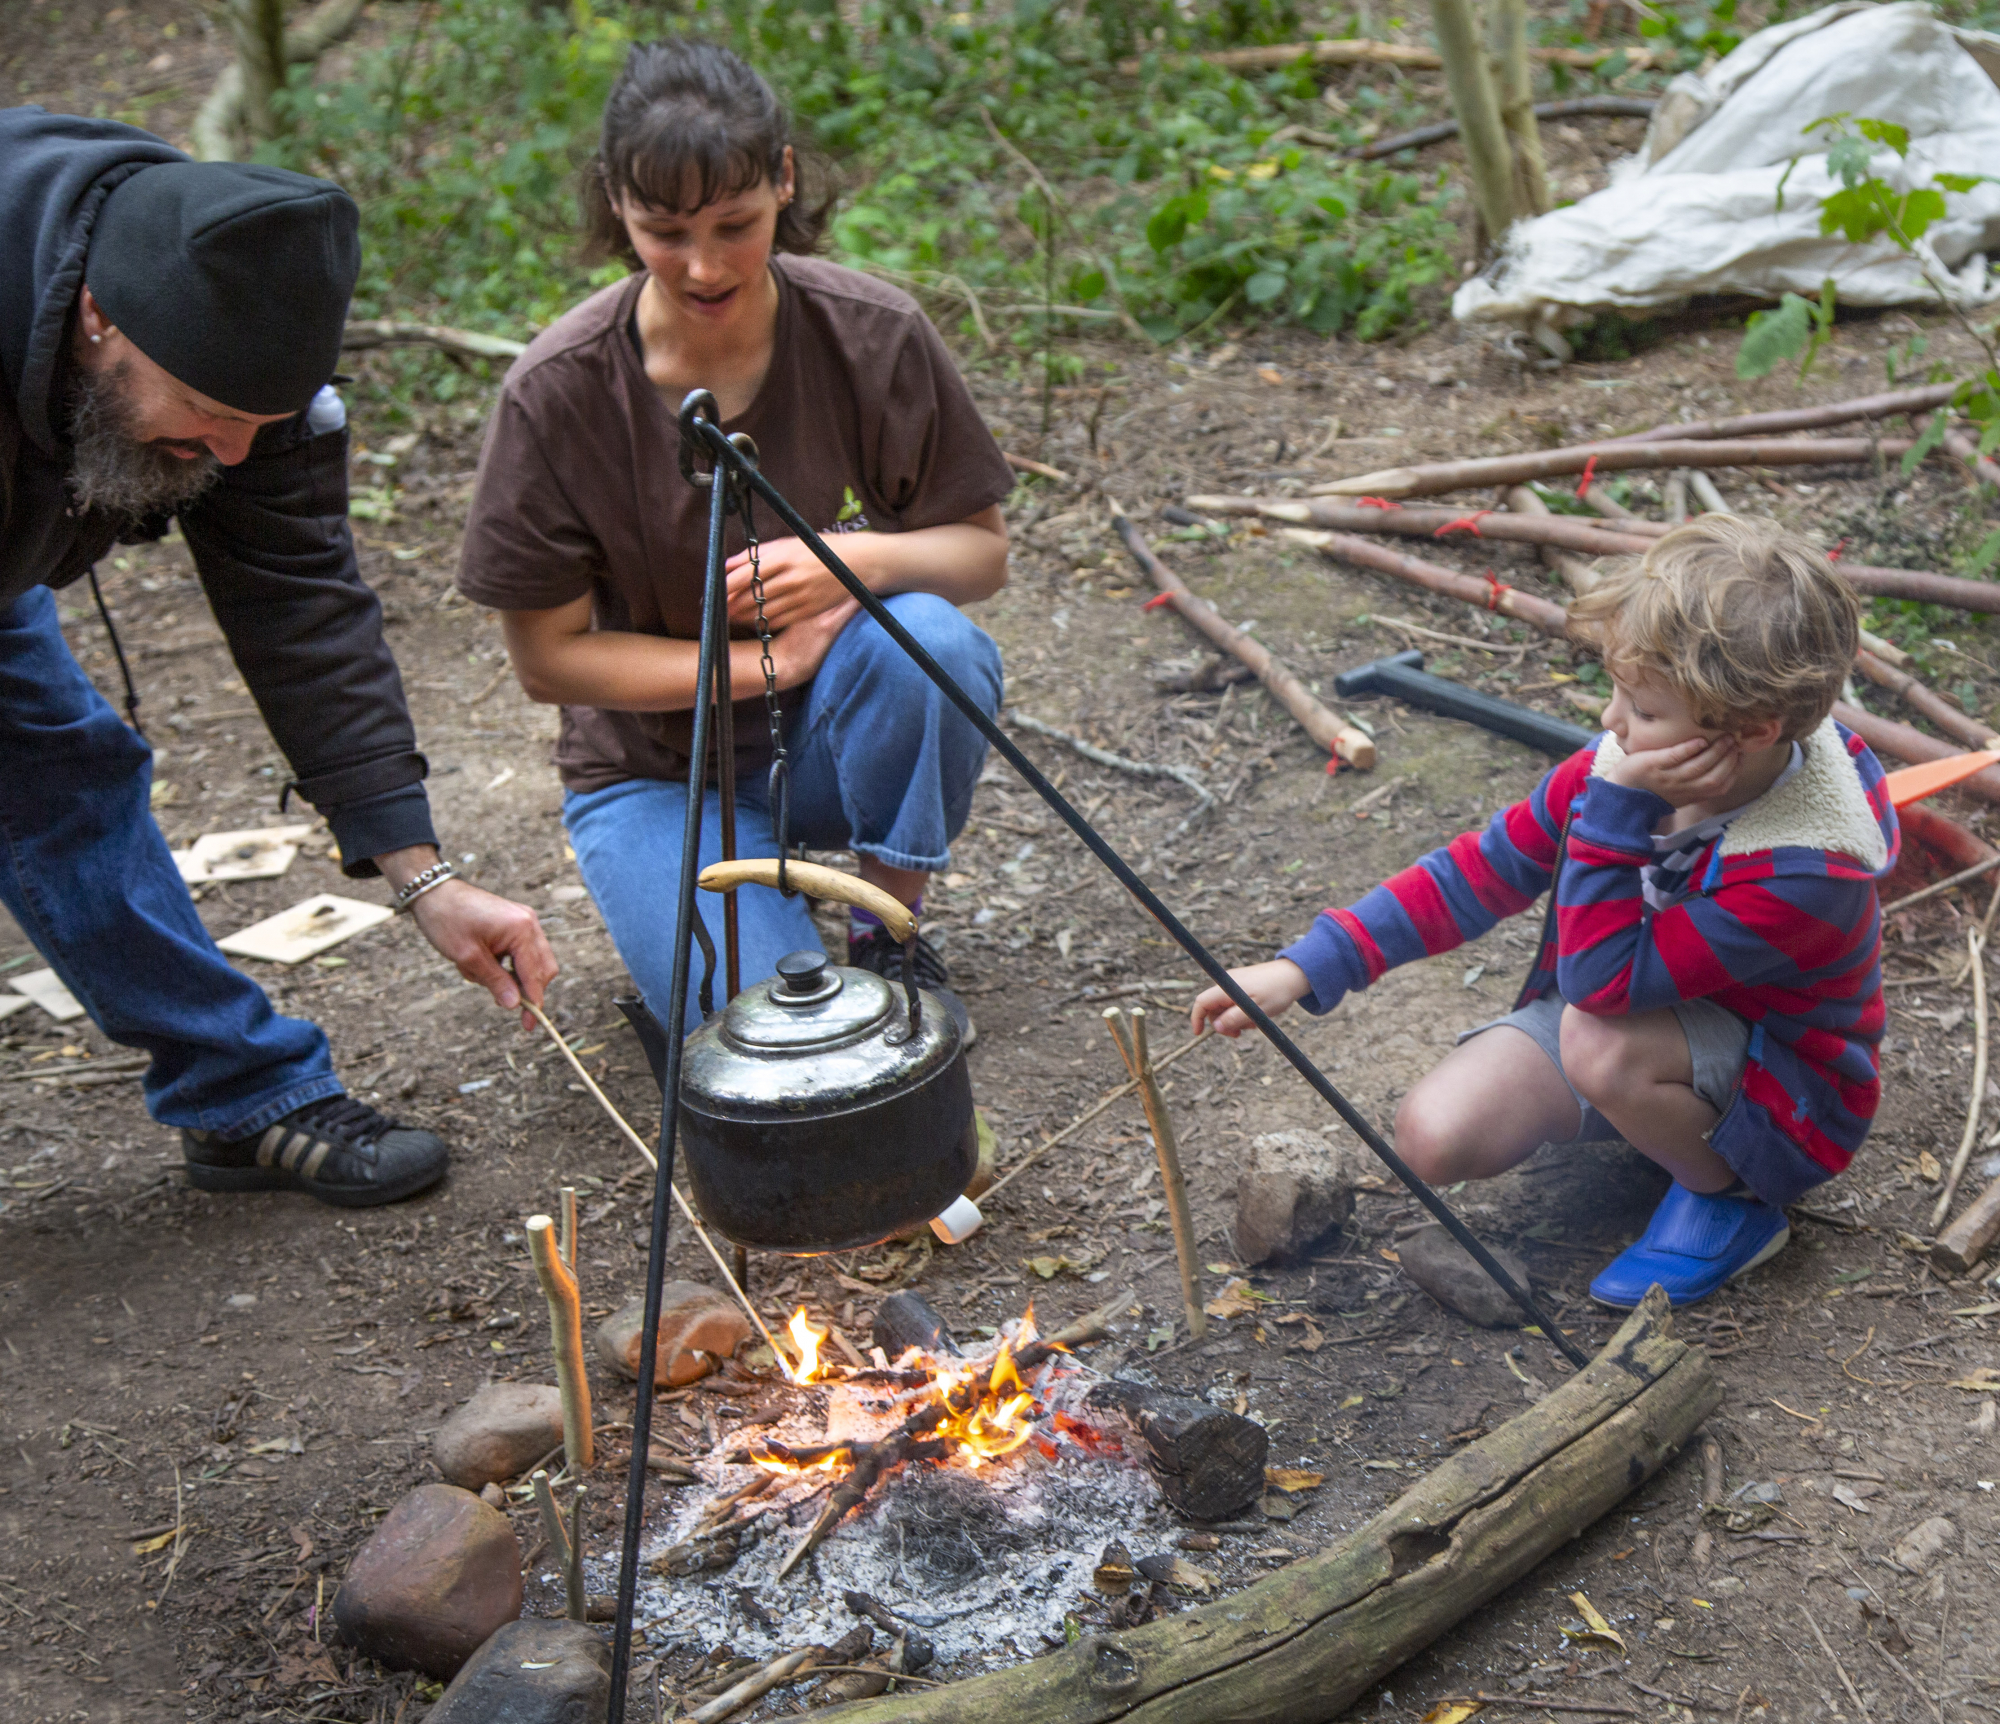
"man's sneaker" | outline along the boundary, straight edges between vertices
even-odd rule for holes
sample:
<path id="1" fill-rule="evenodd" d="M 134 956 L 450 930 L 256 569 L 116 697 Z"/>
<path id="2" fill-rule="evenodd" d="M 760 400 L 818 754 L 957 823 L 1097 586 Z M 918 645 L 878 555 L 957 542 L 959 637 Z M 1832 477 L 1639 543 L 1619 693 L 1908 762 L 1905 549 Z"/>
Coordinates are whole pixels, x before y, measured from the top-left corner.
<path id="1" fill-rule="evenodd" d="M 976 1029 L 963 1002 L 949 987 L 949 971 L 935 948 L 919 935 L 915 942 L 915 979 L 920 987 L 940 997 L 958 1026 L 962 1044 L 969 1048 L 976 1040 Z M 884 927 L 877 925 L 861 936 L 850 927 L 847 960 L 850 966 L 879 974 L 897 988 L 903 987 L 904 950 Z"/>
<path id="2" fill-rule="evenodd" d="M 211 1192 L 300 1191 L 340 1207 L 367 1207 L 395 1202 L 435 1184 L 447 1171 L 448 1152 L 442 1140 L 429 1131 L 401 1124 L 349 1096 L 334 1096 L 298 1108 L 258 1134 L 227 1140 L 213 1133 L 184 1129 L 183 1138 L 190 1184 Z"/>
<path id="3" fill-rule="evenodd" d="M 1637 1306 L 1653 1283 L 1662 1286 L 1674 1306 L 1686 1305 L 1710 1296 L 1729 1281 L 1775 1256 L 1789 1240 L 1789 1226 L 1783 1211 L 1764 1203 L 1739 1187 L 1733 1194 L 1698 1195 L 1675 1183 L 1662 1200 L 1641 1239 L 1607 1266 L 1589 1286 L 1592 1299 L 1624 1310 Z"/>

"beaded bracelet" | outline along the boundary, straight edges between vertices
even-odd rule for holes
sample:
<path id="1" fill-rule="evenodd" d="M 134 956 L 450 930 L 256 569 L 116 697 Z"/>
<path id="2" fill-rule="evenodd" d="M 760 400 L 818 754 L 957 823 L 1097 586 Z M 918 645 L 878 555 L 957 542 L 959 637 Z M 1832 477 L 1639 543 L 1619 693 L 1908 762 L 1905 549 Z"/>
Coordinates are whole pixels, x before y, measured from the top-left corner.
<path id="1" fill-rule="evenodd" d="M 457 876 L 457 870 L 449 860 L 441 860 L 411 877 L 394 895 L 393 908 L 398 915 L 407 912 L 419 897 Z"/>

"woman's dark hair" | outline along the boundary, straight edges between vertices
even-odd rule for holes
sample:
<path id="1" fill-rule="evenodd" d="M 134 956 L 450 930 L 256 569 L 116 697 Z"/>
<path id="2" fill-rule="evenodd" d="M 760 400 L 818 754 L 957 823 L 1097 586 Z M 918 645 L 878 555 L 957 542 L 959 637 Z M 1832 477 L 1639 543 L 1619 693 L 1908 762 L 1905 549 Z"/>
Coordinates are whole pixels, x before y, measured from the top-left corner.
<path id="1" fill-rule="evenodd" d="M 794 200 L 778 212 L 774 249 L 807 254 L 817 249 L 833 199 L 821 186 L 820 160 L 793 139 L 789 116 L 765 80 L 735 53 L 718 46 L 679 37 L 634 44 L 606 102 L 599 147 L 585 169 L 583 195 L 587 255 L 594 261 L 616 256 L 639 265 L 612 200 L 630 200 L 664 211 L 685 214 L 781 177 L 786 147 L 794 149 Z"/>

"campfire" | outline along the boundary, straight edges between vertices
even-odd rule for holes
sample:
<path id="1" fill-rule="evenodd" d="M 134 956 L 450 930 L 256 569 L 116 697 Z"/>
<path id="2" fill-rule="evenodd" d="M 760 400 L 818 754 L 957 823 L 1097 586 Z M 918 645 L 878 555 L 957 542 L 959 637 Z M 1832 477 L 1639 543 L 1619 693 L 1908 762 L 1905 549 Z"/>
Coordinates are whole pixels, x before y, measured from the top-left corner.
<path id="1" fill-rule="evenodd" d="M 713 1407 L 687 1465 L 715 1493 L 696 1504 L 677 1492 L 649 1563 L 640 1612 L 653 1644 L 695 1636 L 753 1652 L 790 1645 L 819 1626 L 830 1641 L 851 1623 L 849 1595 L 875 1597 L 928 1630 L 941 1657 L 1014 1660 L 1062 1640 L 1064 1615 L 1075 1610 L 1107 1547 L 1152 1530 L 1161 1543 L 1178 1525 L 1164 1499 L 1158 1460 L 1125 1400 L 1091 1400 L 1111 1387 L 1070 1350 L 1101 1333 L 1108 1311 L 1045 1337 L 1030 1312 L 1004 1329 L 984 1356 L 961 1357 L 927 1308 L 906 1295 L 934 1324 L 930 1345 L 908 1344 L 892 1357 L 878 1342 L 872 1362 L 857 1367 L 828 1357 L 829 1334 L 800 1309 L 784 1330 L 797 1353 L 790 1385 L 766 1387 L 756 1408 L 725 1399 Z M 1259 1441 L 1250 1474 L 1262 1484 L 1262 1431 L 1249 1425 Z"/>

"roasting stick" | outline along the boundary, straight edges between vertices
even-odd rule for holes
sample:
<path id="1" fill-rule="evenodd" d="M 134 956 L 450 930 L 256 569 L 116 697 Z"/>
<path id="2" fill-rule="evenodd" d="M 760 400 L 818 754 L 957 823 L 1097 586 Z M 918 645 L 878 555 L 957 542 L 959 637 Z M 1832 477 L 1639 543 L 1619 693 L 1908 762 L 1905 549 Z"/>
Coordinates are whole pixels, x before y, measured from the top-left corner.
<path id="1" fill-rule="evenodd" d="M 756 1310 L 677 1186 L 669 1186 L 681 1212 L 722 1275 L 734 1298 L 749 1316 L 771 1350 L 788 1381 L 796 1381 L 790 1364 L 762 1316 Z M 589 1091 L 620 1131 L 653 1169 L 658 1170 L 658 1159 L 593 1079 L 565 1039 L 540 1006 L 524 998 L 524 1004 L 551 1037 Z"/>
<path id="2" fill-rule="evenodd" d="M 1961 1142 L 1946 1173 L 1930 1222 L 1934 1233 L 1943 1227 L 1978 1134 L 1982 1101 L 1987 1075 L 1989 1044 L 1989 1018 L 1984 961 L 1985 938 L 1981 929 L 1975 928 L 1967 933 L 1973 991 L 1976 1045 L 1972 1088 Z"/>

